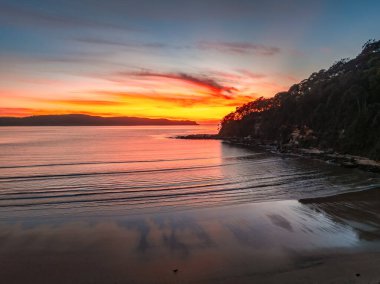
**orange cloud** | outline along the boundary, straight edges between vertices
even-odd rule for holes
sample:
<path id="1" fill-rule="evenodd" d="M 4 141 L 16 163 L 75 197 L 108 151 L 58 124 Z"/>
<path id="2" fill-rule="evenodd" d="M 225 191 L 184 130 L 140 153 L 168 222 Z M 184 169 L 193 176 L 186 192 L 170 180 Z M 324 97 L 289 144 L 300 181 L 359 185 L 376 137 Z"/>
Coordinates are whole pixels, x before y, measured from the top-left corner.
<path id="1" fill-rule="evenodd" d="M 230 97 L 227 101 L 224 97 L 204 96 L 200 95 L 186 96 L 182 96 L 181 94 L 175 95 L 169 95 L 157 93 L 131 93 L 119 91 L 104 91 L 99 90 L 91 92 L 96 94 L 116 98 L 124 102 L 139 101 L 149 101 L 158 103 L 164 103 L 169 104 L 175 106 L 197 106 L 201 105 L 208 106 L 217 106 L 232 105 L 237 106 L 241 104 L 254 99 L 254 96 L 242 95 L 235 95 L 234 97 Z"/>
<path id="2" fill-rule="evenodd" d="M 115 101 L 97 100 L 90 100 L 76 99 L 72 99 L 70 100 L 49 100 L 48 102 L 52 103 L 63 104 L 73 105 L 88 106 L 108 106 L 119 105 L 122 103 L 120 102 Z"/>
<path id="3" fill-rule="evenodd" d="M 105 116 L 112 116 L 116 115 L 114 113 L 104 112 L 99 112 L 83 111 L 85 110 L 73 112 L 73 110 L 69 108 L 67 109 L 49 109 L 27 108 L 0 108 L 0 115 L 2 116 L 17 117 L 21 117 L 37 115 L 45 115 L 66 114 L 70 114 L 74 113 L 79 114 L 96 115 Z"/>

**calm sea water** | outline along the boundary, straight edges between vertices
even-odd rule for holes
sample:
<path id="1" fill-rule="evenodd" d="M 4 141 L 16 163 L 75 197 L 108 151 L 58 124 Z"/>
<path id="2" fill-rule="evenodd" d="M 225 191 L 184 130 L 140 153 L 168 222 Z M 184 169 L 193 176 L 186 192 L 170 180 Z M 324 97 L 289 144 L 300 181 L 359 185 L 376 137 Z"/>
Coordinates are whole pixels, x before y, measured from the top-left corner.
<path id="1" fill-rule="evenodd" d="M 216 132 L 216 127 L 33 127 L 1 128 L 0 145 L 0 198 L 1 218 L 12 216 L 66 214 L 105 214 L 133 210 L 164 210 L 174 207 L 179 208 L 203 206 L 207 207 L 232 203 L 243 203 L 295 199 L 333 194 L 339 192 L 364 189 L 378 185 L 378 177 L 370 174 L 349 171 L 317 162 L 313 162 L 244 149 L 223 144 L 219 141 L 205 140 L 177 140 L 169 138 L 178 134 L 200 132 Z"/>
<path id="2" fill-rule="evenodd" d="M 38 283 L 74 283 L 135 282 L 216 281 L 249 273 L 266 273 L 294 263 L 301 252 L 317 249 L 364 248 L 370 243 L 377 244 L 379 233 L 378 202 L 345 202 L 338 205 L 331 204 L 307 205 L 299 203 L 297 199 L 378 188 L 380 183 L 379 175 L 343 168 L 317 161 L 280 155 L 228 145 L 212 140 L 178 140 L 169 138 L 178 134 L 197 133 L 212 133 L 217 131 L 215 126 L 164 127 L 0 127 L 0 262 L 3 266 L 0 277 L 20 283 L 31 277 Z M 180 273 L 173 274 L 172 269 L 179 269 Z"/>

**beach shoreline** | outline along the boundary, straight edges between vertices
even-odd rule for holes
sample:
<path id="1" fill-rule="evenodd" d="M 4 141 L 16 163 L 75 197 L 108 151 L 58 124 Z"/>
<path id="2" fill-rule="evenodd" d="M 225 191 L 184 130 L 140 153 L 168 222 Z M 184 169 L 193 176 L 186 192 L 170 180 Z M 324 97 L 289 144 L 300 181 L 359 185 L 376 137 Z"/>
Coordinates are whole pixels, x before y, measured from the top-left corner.
<path id="1" fill-rule="evenodd" d="M 380 173 L 380 162 L 378 161 L 372 160 L 366 157 L 338 153 L 331 150 L 332 149 L 325 150 L 317 148 L 304 148 L 293 145 L 281 145 L 281 147 L 272 141 L 264 141 L 257 139 L 229 137 L 222 137 L 217 134 L 192 134 L 188 135 L 179 135 L 172 138 L 179 139 L 202 140 L 219 140 L 226 144 L 251 148 L 259 148 L 269 152 L 284 155 L 299 156 L 309 158 L 316 159 L 347 168 L 356 168 L 365 171 L 377 173 Z"/>

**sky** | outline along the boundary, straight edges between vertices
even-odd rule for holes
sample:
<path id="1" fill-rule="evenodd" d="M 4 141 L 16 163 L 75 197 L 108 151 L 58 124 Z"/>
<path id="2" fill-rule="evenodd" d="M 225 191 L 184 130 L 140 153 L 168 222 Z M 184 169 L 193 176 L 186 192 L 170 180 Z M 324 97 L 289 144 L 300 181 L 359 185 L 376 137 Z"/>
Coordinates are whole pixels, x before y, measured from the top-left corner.
<path id="1" fill-rule="evenodd" d="M 217 121 L 240 105 L 262 96 L 269 97 L 308 77 L 312 72 L 327 68 L 339 59 L 356 56 L 367 39 L 380 39 L 380 1 L 295 1 L 217 0 L 159 0 L 0 0 L 0 116 L 20 116 L 77 113 L 106 116 L 134 116 L 154 118 L 189 119 L 201 122 L 213 122 Z"/>

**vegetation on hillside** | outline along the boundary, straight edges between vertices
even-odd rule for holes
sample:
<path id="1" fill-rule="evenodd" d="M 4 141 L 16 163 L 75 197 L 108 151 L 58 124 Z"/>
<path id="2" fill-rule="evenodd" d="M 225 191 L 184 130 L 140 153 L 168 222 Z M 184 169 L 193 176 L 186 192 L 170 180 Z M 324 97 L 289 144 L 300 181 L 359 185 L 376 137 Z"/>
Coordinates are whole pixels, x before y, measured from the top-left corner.
<path id="1" fill-rule="evenodd" d="M 365 156 L 376 159 L 380 159 L 380 41 L 370 40 L 363 46 L 362 52 L 353 60 L 343 59 L 337 62 L 327 70 L 321 70 L 312 74 L 309 78 L 293 86 L 286 92 L 281 92 L 270 98 L 259 98 L 240 107 L 223 118 L 219 134 L 222 137 L 249 137 L 256 139 L 275 141 L 279 146 L 290 145 L 304 147 L 318 147 L 322 149 L 332 149 L 338 152 Z"/>

